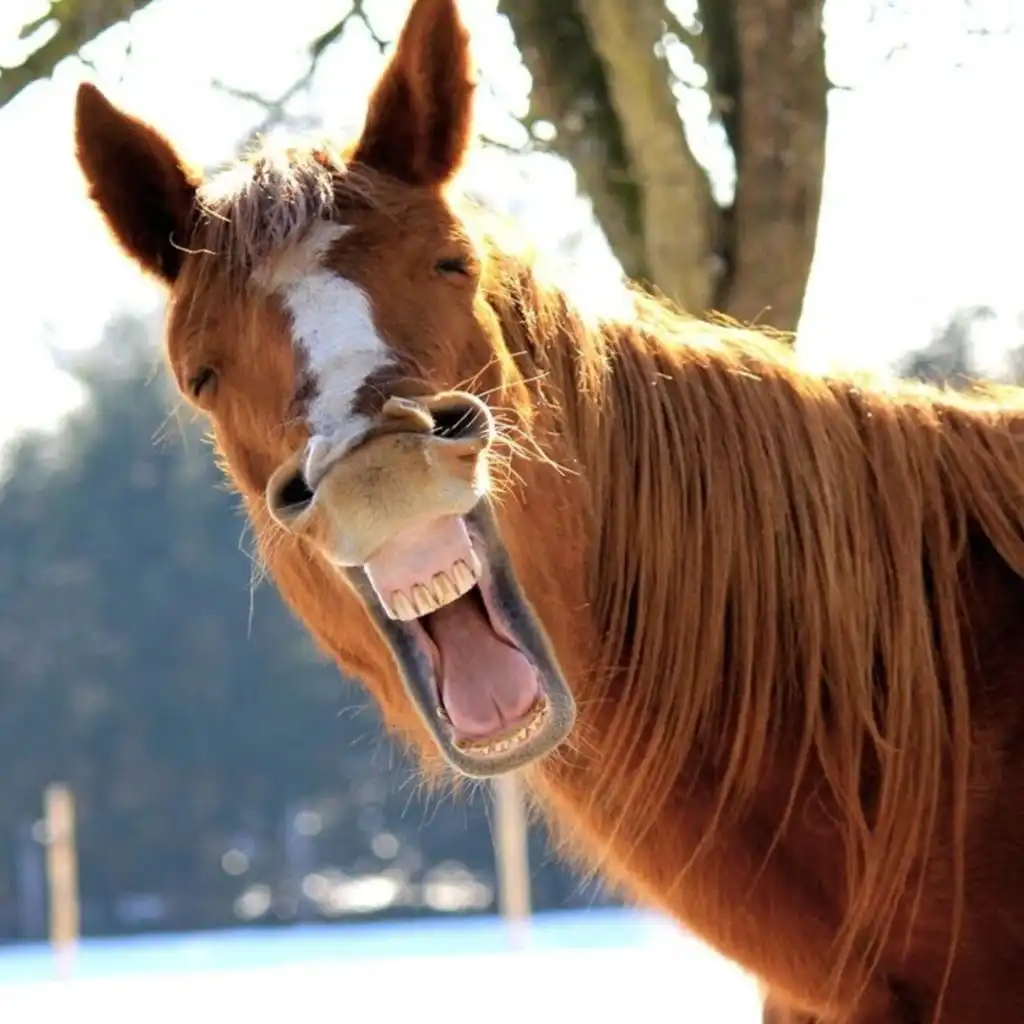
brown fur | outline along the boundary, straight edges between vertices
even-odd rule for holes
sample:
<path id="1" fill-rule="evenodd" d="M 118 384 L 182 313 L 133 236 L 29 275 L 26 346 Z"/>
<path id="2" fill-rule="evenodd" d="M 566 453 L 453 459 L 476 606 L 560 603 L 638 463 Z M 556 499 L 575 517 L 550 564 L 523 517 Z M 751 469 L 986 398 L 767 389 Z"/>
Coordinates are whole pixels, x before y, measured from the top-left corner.
<path id="1" fill-rule="evenodd" d="M 1024 663 L 1024 463 L 1019 440 L 1024 394 L 1008 388 L 966 395 L 803 372 L 787 347 L 763 333 L 687 317 L 638 292 L 630 318 L 592 321 L 542 273 L 531 256 L 444 188 L 462 155 L 468 130 L 468 56 L 451 0 L 420 0 L 371 105 L 362 165 L 326 148 L 252 159 L 203 188 L 169 309 L 167 351 L 183 392 L 203 367 L 217 370 L 218 383 L 197 400 L 210 416 L 226 472 L 245 497 L 268 568 L 285 598 L 326 651 L 370 688 L 391 727 L 417 747 L 428 770 L 438 760 L 400 685 L 393 660 L 361 603 L 315 547 L 274 527 L 262 496 L 271 474 L 304 445 L 303 380 L 280 307 L 252 281 L 279 264 L 318 221 L 335 220 L 355 228 L 332 252 L 329 265 L 368 293 L 380 331 L 402 353 L 402 369 L 368 387 L 360 400 L 375 409 L 388 397 L 463 387 L 485 398 L 504 427 L 495 463 L 499 526 L 515 570 L 548 633 L 580 708 L 571 748 L 527 771 L 539 801 L 575 853 L 641 898 L 655 902 L 764 981 L 771 995 L 766 1021 L 831 1020 L 868 1024 L 1013 1018 L 1024 995 L 1024 896 L 1017 880 L 1024 835 L 1017 808 L 1024 777 L 1020 676 Z M 94 194 L 120 238 L 153 237 L 113 200 L 139 160 L 162 161 L 147 181 L 180 163 L 170 150 L 118 144 L 123 164 L 96 156 L 112 150 L 111 134 L 144 131 L 134 121 L 114 125 L 101 97 L 85 92 L 79 106 L 79 145 Z M 418 273 L 440 253 L 465 259 L 470 276 L 440 283 Z M 146 266 L 156 262 L 136 245 L 124 244 Z M 408 115 L 410 89 L 425 91 Z"/>

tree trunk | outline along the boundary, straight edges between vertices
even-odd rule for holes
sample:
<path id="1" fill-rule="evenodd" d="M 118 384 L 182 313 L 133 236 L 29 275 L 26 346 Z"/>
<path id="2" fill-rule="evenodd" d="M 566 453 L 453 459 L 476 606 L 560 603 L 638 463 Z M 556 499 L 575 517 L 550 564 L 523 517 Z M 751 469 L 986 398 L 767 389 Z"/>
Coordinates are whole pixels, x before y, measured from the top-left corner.
<path id="1" fill-rule="evenodd" d="M 726 311 L 741 320 L 761 320 L 783 329 L 794 329 L 799 318 L 816 238 L 822 186 L 827 112 L 827 90 L 820 0 L 732 0 L 741 72 L 738 96 L 737 192 L 732 213 L 731 266 Z"/>

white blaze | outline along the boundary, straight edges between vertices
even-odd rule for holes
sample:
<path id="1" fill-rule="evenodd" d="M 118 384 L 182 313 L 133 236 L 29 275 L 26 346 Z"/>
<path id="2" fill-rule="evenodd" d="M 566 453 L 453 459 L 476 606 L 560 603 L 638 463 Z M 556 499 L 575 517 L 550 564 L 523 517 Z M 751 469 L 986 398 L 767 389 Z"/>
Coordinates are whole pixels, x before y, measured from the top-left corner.
<path id="1" fill-rule="evenodd" d="M 335 457 L 369 426 L 369 419 L 354 412 L 353 403 L 357 392 L 368 379 L 391 362 L 391 353 L 375 326 L 368 297 L 359 286 L 323 267 L 322 256 L 347 229 L 338 225 L 324 225 L 303 247 L 303 259 L 290 259 L 275 275 L 276 289 L 292 320 L 293 341 L 316 388 L 306 415 L 311 435 L 306 468 L 307 477 L 315 478 L 319 466 Z"/>

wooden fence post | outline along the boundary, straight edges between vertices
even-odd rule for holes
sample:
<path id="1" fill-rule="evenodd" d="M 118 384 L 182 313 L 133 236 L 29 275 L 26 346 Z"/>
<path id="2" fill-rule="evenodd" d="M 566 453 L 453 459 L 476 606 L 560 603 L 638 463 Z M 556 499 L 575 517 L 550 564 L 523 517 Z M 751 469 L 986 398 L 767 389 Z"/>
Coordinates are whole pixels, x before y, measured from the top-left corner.
<path id="1" fill-rule="evenodd" d="M 509 944 L 514 948 L 521 948 L 527 944 L 531 909 L 531 892 L 528 847 L 528 827 L 525 803 L 520 780 L 516 773 L 508 773 L 493 779 L 495 818 L 495 847 L 499 886 L 499 907 L 508 929 Z"/>
<path id="2" fill-rule="evenodd" d="M 69 787 L 62 783 L 54 783 L 46 788 L 44 796 L 44 811 L 46 831 L 46 854 L 49 897 L 49 922 L 50 940 L 58 976 L 65 979 L 71 972 L 79 934 L 79 906 L 74 799 Z"/>

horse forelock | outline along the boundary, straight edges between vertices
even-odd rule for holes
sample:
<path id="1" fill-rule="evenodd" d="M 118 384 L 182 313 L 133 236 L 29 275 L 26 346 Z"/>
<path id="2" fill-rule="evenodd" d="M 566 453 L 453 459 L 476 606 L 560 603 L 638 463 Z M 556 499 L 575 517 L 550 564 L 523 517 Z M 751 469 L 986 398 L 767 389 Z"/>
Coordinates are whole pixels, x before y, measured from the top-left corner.
<path id="1" fill-rule="evenodd" d="M 342 153 L 329 144 L 283 146 L 268 142 L 207 180 L 198 191 L 196 215 L 188 250 L 199 259 L 200 274 L 215 273 L 240 285 L 306 238 L 319 223 L 345 223 L 347 215 L 361 208 L 372 208 L 381 202 L 381 194 L 372 174 L 346 162 Z"/>

